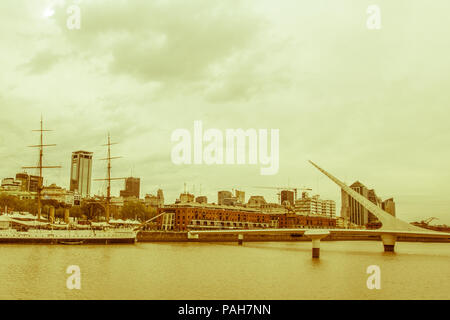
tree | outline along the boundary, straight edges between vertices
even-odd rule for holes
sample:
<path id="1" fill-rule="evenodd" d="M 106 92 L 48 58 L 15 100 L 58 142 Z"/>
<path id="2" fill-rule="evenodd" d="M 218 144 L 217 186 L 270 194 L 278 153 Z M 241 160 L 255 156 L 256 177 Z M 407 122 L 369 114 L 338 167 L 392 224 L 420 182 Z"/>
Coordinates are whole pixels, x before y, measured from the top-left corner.
<path id="1" fill-rule="evenodd" d="M 145 207 L 141 202 L 133 201 L 129 201 L 124 203 L 121 214 L 123 219 L 135 219 L 144 220 L 146 217 L 146 211 Z"/>
<path id="2" fill-rule="evenodd" d="M 3 210 L 6 207 L 13 210 L 18 210 L 20 200 L 16 197 L 11 195 L 1 194 L 0 195 L 0 206 Z"/>
<path id="3" fill-rule="evenodd" d="M 99 202 L 83 202 L 81 208 L 83 213 L 87 218 L 89 220 L 99 220 L 101 216 L 105 216 L 105 209 L 103 204 Z"/>
<path id="4" fill-rule="evenodd" d="M 81 207 L 79 206 L 74 206 L 69 209 L 69 213 L 70 217 L 72 217 L 81 218 L 83 213 Z"/>

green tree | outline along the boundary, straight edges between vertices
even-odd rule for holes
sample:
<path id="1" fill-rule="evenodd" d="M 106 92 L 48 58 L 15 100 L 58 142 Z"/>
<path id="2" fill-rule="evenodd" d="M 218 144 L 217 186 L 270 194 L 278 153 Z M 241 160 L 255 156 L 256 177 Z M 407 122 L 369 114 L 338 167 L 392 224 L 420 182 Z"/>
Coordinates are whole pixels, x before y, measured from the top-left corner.
<path id="1" fill-rule="evenodd" d="M 20 201 L 17 197 L 9 195 L 4 194 L 0 194 L 0 206 L 2 209 L 2 210 L 6 207 L 8 207 L 8 210 L 12 210 L 17 211 L 19 207 L 19 203 Z"/>
<path id="2" fill-rule="evenodd" d="M 82 218 L 83 212 L 81 206 L 74 206 L 69 209 L 69 213 L 70 217 Z"/>
<path id="3" fill-rule="evenodd" d="M 121 212 L 122 218 L 123 219 L 135 219 L 144 220 L 146 217 L 146 211 L 145 207 L 141 202 L 129 201 L 130 202 L 125 202 Z"/>

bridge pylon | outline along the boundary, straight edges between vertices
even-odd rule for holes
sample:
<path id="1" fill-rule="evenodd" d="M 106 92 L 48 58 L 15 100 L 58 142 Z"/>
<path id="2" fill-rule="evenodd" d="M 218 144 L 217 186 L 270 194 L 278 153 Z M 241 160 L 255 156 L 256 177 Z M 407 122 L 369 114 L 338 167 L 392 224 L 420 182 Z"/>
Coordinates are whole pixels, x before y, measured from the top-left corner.
<path id="1" fill-rule="evenodd" d="M 304 234 L 304 235 L 312 240 L 312 258 L 319 258 L 320 256 L 320 240 L 324 238 L 330 234 L 329 230 L 322 230 L 318 229 L 316 230 L 307 230 Z"/>
<path id="2" fill-rule="evenodd" d="M 387 252 L 394 252 L 396 240 L 396 235 L 394 234 L 383 234 L 380 236 L 384 247 L 384 251 Z"/>

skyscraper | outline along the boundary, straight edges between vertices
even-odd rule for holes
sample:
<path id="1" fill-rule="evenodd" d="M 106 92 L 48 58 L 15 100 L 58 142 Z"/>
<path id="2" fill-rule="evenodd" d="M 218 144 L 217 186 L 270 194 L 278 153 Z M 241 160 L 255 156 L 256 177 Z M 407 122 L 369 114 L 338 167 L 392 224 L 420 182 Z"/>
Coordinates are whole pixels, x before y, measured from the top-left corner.
<path id="1" fill-rule="evenodd" d="M 125 198 L 130 197 L 136 197 L 138 200 L 140 197 L 140 178 L 128 177 L 125 181 L 125 190 L 121 190 L 120 192 L 120 196 Z"/>
<path id="2" fill-rule="evenodd" d="M 386 200 L 382 202 L 382 209 L 387 212 L 391 214 L 391 215 L 395 217 L 395 203 L 393 199 L 394 198 L 389 198 L 391 199 L 386 199 Z"/>
<path id="3" fill-rule="evenodd" d="M 290 206 L 294 206 L 295 205 L 294 192 L 289 190 L 282 190 L 281 193 L 280 198 L 281 196 L 281 204 L 285 204 L 285 201 L 289 203 Z"/>
<path id="4" fill-rule="evenodd" d="M 349 195 L 345 191 L 341 190 L 341 216 L 348 221 L 355 224 L 360 225 L 365 225 L 369 223 L 374 223 L 378 221 L 378 220 L 375 216 Z M 374 189 L 369 189 L 358 180 L 349 187 L 351 188 L 363 196 L 368 199 L 373 203 L 384 210 L 395 216 L 395 204 L 392 198 L 387 200 L 384 202 L 377 196 Z"/>
<path id="5" fill-rule="evenodd" d="M 90 196 L 91 183 L 92 167 L 92 161 L 93 153 L 84 151 L 77 151 L 72 153 L 71 169 L 70 190 L 75 191 L 84 198 L 85 197 Z"/>

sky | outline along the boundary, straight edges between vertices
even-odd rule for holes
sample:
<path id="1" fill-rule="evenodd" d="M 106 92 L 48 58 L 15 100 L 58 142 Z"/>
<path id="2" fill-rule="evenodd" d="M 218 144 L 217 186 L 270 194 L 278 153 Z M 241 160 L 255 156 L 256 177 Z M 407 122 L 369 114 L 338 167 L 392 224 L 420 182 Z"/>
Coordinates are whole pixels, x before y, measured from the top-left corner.
<path id="1" fill-rule="evenodd" d="M 54 130 L 45 134 L 45 142 L 58 144 L 45 150 L 45 165 L 62 165 L 61 169 L 44 170 L 45 182 L 69 188 L 71 152 L 78 150 L 94 151 L 93 178 L 106 178 L 105 142 L 109 131 L 116 144 L 112 148 L 113 156 L 123 156 L 113 162 L 112 175 L 116 177 L 136 176 L 141 178 L 141 196 L 163 188 L 167 204 L 174 202 L 186 184 L 189 191 L 208 196 L 210 202 L 217 202 L 217 190 L 242 189 L 249 195 L 263 195 L 268 201 L 277 202 L 276 190 L 253 188 L 257 186 L 311 187 L 321 198 L 335 200 L 340 212 L 340 189 L 307 162 L 311 160 L 348 184 L 357 180 L 374 189 L 382 199 L 394 197 L 398 217 L 410 222 L 437 216 L 437 223 L 450 224 L 450 132 L 449 128 L 450 44 L 448 14 L 450 3 L 446 0 L 384 1 L 320 0 L 316 1 L 158 0 L 72 1 L 8 0 L 0 2 L 0 164 L 0 177 L 13 177 L 24 166 L 38 164 L 38 150 L 26 147 L 38 143 L 39 136 L 31 129 L 38 129 L 41 114 L 46 128 Z M 274 175 L 260 175 L 260 165 L 176 165 L 171 161 L 172 131 L 183 128 L 193 132 L 195 120 L 201 120 L 205 129 L 279 129 L 279 172 Z M 371 30 L 366 27 L 368 5 L 377 4 L 381 11 L 381 29 Z M 74 5 L 80 7 L 80 29 L 67 28 L 68 8 Z M 97 194 L 105 193 L 105 182 L 92 182 L 92 191 Z M 124 183 L 113 182 L 112 192 L 117 196 Z"/>

